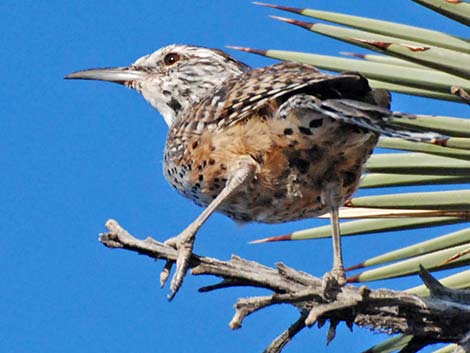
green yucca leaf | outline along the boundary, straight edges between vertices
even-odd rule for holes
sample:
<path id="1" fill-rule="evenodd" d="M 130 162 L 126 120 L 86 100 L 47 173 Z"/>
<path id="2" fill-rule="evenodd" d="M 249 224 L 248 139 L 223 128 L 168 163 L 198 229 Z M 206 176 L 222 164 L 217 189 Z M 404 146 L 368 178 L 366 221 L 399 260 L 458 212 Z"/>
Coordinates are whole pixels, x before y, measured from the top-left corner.
<path id="1" fill-rule="evenodd" d="M 399 119 L 394 119 L 393 123 L 398 126 L 420 128 L 427 131 L 432 130 L 449 136 L 460 137 L 470 137 L 470 119 L 442 116 L 416 115 L 412 118 L 403 117 Z"/>
<path id="2" fill-rule="evenodd" d="M 454 255 L 468 248 L 468 244 L 452 247 L 426 254 L 418 256 L 412 258 L 387 265 L 375 269 L 364 271 L 357 275 L 348 278 L 348 282 L 360 282 L 373 281 L 381 279 L 392 278 L 418 273 L 420 264 L 428 270 L 459 267 L 470 263 L 470 254 L 464 255 L 457 260 L 449 264 L 443 265 L 445 261 Z"/>
<path id="3" fill-rule="evenodd" d="M 470 79 L 470 72 L 468 64 L 470 61 L 470 55 L 436 47 L 419 45 L 410 45 L 406 43 L 401 43 L 392 39 L 372 40 L 365 37 L 356 37 L 347 42 L 381 52 L 431 68 L 458 76 L 466 79 Z"/>
<path id="4" fill-rule="evenodd" d="M 457 246 L 466 243 L 470 243 L 470 229 L 466 229 L 458 231 L 441 236 L 425 241 L 395 250 L 366 260 L 359 264 L 352 266 L 347 269 L 348 271 L 377 265 L 393 261 L 400 260 L 427 253 L 443 249 Z"/>
<path id="5" fill-rule="evenodd" d="M 470 148 L 467 150 L 450 148 L 424 143 L 414 142 L 396 138 L 381 137 L 379 141 L 378 146 L 384 148 L 409 151 L 420 152 L 459 159 L 470 160 Z M 456 141 L 458 139 L 450 139 L 447 141 L 452 140 Z M 470 144 L 470 139 L 468 139 L 468 140 Z"/>
<path id="6" fill-rule="evenodd" d="M 400 335 L 388 339 L 362 352 L 363 353 L 390 353 L 395 352 L 401 349 L 407 345 L 413 337 L 412 335 Z"/>
<path id="7" fill-rule="evenodd" d="M 457 347 L 457 345 L 455 344 L 449 344 L 444 347 L 440 349 L 434 351 L 431 353 L 453 353 Z"/>
<path id="8" fill-rule="evenodd" d="M 436 209 L 392 208 L 364 207 L 347 207 L 349 202 L 346 202 L 346 207 L 340 208 L 340 219 L 383 219 L 413 217 L 459 217 L 463 219 L 467 218 L 467 209 L 459 210 L 436 210 Z M 329 218 L 329 213 L 318 217 L 319 218 Z"/>
<path id="9" fill-rule="evenodd" d="M 466 221 L 460 217 L 410 217 L 406 218 L 378 219 L 365 219 L 341 223 L 341 236 L 359 235 L 380 232 L 384 232 L 409 229 L 414 229 L 424 227 L 428 228 L 443 225 L 461 223 Z M 314 239 L 331 237 L 331 225 L 296 231 L 286 235 L 276 236 L 253 241 L 250 243 L 260 243 L 276 241 Z"/>
<path id="10" fill-rule="evenodd" d="M 408 86 L 391 83 L 383 81 L 369 79 L 369 85 L 373 88 L 380 88 L 399 93 L 405 94 L 425 97 L 462 103 L 462 99 L 456 95 L 439 92 L 430 90 L 417 88 Z"/>
<path id="11" fill-rule="evenodd" d="M 302 27 L 316 33 L 362 47 L 376 51 L 383 52 L 401 59 L 405 59 L 431 68 L 446 72 L 468 79 L 470 78 L 470 71 L 468 65 L 470 61 L 470 55 L 460 52 L 434 46 L 427 45 L 421 42 L 407 41 L 395 36 L 386 36 L 366 31 L 359 30 L 317 23 L 306 22 L 274 16 L 270 16 L 276 19 Z"/>
<path id="12" fill-rule="evenodd" d="M 297 13 L 306 16 L 344 25 L 355 28 L 361 29 L 379 34 L 392 36 L 418 42 L 426 43 L 440 47 L 447 48 L 464 52 L 468 52 L 468 45 L 463 39 L 440 32 L 413 26 L 405 25 L 392 22 L 331 12 L 281 6 L 255 2 L 255 4 L 266 6 L 286 11 Z"/>
<path id="13" fill-rule="evenodd" d="M 303 62 L 332 71 L 357 71 L 366 76 L 371 87 L 385 89 L 406 94 L 458 102 L 464 99 L 452 94 L 454 86 L 470 92 L 470 41 L 441 32 L 389 22 L 330 12 L 257 3 L 263 5 L 352 27 L 347 28 L 275 17 L 280 20 L 306 28 L 310 31 L 390 55 L 348 54 L 365 60 L 361 61 L 304 53 L 273 50 L 239 49 L 277 59 Z M 470 120 L 450 117 L 418 116 L 416 119 L 394 119 L 393 123 L 400 126 L 438 132 L 451 137 L 444 146 L 419 143 L 390 138 L 381 138 L 378 146 L 383 148 L 416 152 L 409 153 L 373 155 L 367 165 L 369 173 L 362 178 L 360 187 L 365 188 L 409 185 L 422 185 L 470 182 Z M 470 206 L 470 190 L 374 196 L 355 198 L 340 213 L 340 217 L 373 217 L 379 215 L 385 218 L 345 222 L 341 223 L 341 234 L 347 235 L 435 226 L 444 224 L 464 222 L 466 218 L 450 217 L 459 213 L 468 214 Z M 451 268 L 470 263 L 470 229 L 464 229 L 368 259 L 353 268 L 361 268 L 398 260 L 402 261 L 364 272 L 349 279 L 350 282 L 373 280 L 401 276 L 417 272 L 420 263 L 429 268 Z M 439 0 L 413 0 L 468 25 L 470 24 L 470 4 Z M 330 225 L 291 233 L 284 236 L 268 238 L 260 241 L 269 241 L 329 237 L 331 230 Z M 401 335 L 385 341 L 369 349 L 367 353 L 386 353 L 400 350 L 410 342 L 413 336 Z M 470 271 L 464 271 L 440 280 L 443 285 L 454 288 L 470 288 Z M 426 296 L 430 292 L 424 285 L 409 289 L 410 293 Z M 451 352 L 455 344 L 439 349 L 436 353 Z M 457 254 L 462 255 L 446 266 L 442 263 Z"/>
<path id="14" fill-rule="evenodd" d="M 430 175 L 441 175 L 462 176 L 466 176 L 470 175 L 470 162 L 456 159 L 438 156 L 419 153 L 392 153 L 388 154 L 376 154 L 371 156 L 366 166 L 368 172 L 381 173 L 413 174 Z"/>
<path id="15" fill-rule="evenodd" d="M 346 52 L 343 51 L 339 53 L 346 56 L 350 56 L 372 62 L 388 64 L 400 66 L 405 66 L 417 68 L 426 69 L 424 66 L 394 57 L 383 55 L 365 54 Z"/>
<path id="16" fill-rule="evenodd" d="M 446 16 L 466 25 L 470 25 L 470 4 L 463 2 L 454 2 L 438 0 L 412 0 L 415 2 L 429 8 Z M 467 46 L 467 51 L 469 50 Z"/>
<path id="17" fill-rule="evenodd" d="M 453 148 L 461 149 L 466 151 L 470 151 L 470 139 L 466 138 L 451 138 L 446 142 L 446 146 Z"/>
<path id="18" fill-rule="evenodd" d="M 360 185 L 360 188 L 392 187 L 410 185 L 422 185 L 445 184 L 461 184 L 470 182 L 470 175 L 466 176 L 438 175 L 426 175 L 404 174 L 392 174 L 370 173 L 362 177 Z"/>
<path id="19" fill-rule="evenodd" d="M 423 210 L 427 209 L 432 210 L 441 210 L 470 211 L 470 190 L 454 190 L 450 191 L 422 192 L 393 194 L 359 197 L 351 199 L 348 203 L 348 207 L 388 208 L 407 209 L 414 209 Z"/>
<path id="20" fill-rule="evenodd" d="M 229 48 L 253 53 L 281 60 L 301 62 L 317 66 L 317 67 L 334 71 L 353 71 L 358 72 L 371 79 L 381 81 L 429 90 L 434 90 L 443 93 L 449 93 L 454 85 L 470 91 L 470 81 L 442 72 L 435 70 L 423 69 L 386 64 L 367 62 L 360 60 L 342 58 L 338 57 L 298 52 L 278 50 L 262 50 L 247 48 L 229 46 Z M 400 71 L 400 75 L 396 74 Z"/>

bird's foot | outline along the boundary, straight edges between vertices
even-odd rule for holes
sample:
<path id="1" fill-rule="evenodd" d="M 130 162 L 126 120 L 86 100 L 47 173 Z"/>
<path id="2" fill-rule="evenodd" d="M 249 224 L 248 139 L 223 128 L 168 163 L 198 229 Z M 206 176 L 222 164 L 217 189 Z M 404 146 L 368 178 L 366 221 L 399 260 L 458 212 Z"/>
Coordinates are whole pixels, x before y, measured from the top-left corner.
<path id="1" fill-rule="evenodd" d="M 324 273 L 322 284 L 322 288 L 323 296 L 328 299 L 335 298 L 337 294 L 341 291 L 341 289 L 347 282 L 345 272 L 343 266 L 334 266 L 331 272 Z"/>
<path id="2" fill-rule="evenodd" d="M 195 238 L 195 232 L 189 227 L 177 236 L 170 238 L 164 242 L 177 250 L 176 269 L 170 284 L 170 292 L 168 296 L 168 300 L 172 300 L 182 285 L 184 278 L 189 267 Z M 174 262 L 172 261 L 166 264 L 160 275 L 160 283 L 163 288 L 169 276 L 172 266 Z"/>

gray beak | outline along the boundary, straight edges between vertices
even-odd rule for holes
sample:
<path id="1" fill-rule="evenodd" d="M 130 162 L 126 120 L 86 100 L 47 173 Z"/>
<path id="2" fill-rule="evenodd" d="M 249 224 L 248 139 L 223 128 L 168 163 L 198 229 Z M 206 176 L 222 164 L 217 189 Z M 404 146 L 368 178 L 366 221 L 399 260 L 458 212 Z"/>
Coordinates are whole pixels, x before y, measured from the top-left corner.
<path id="1" fill-rule="evenodd" d="M 117 83 L 122 84 L 144 79 L 146 75 L 144 72 L 140 71 L 127 67 L 117 67 L 115 68 L 101 68 L 91 69 L 79 71 L 69 74 L 64 77 L 66 79 L 76 79 L 93 80 L 97 80 Z"/>

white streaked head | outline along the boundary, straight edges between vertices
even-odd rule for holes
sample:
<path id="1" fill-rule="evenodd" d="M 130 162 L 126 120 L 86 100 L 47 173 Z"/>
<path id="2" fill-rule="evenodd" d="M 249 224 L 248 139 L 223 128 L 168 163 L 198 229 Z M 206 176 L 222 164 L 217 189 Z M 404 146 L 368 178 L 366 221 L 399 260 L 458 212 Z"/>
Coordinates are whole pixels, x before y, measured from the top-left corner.
<path id="1" fill-rule="evenodd" d="M 238 61 L 223 51 L 194 46 L 180 45 L 170 45 L 156 51 L 151 54 L 141 57 L 128 67 L 93 69 L 76 72 L 65 77 L 69 79 L 86 79 L 110 81 L 123 84 L 140 92 L 149 103 L 160 112 L 169 127 L 183 111 L 209 94 L 224 81 L 230 78 L 235 77 L 249 70 L 248 66 Z"/>

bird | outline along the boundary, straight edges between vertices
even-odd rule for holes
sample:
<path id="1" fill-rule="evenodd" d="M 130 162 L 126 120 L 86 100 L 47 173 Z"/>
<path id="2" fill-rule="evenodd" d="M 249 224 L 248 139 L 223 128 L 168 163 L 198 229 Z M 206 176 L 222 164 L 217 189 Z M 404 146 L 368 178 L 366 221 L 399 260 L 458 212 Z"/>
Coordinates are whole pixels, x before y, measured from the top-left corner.
<path id="1" fill-rule="evenodd" d="M 398 137 L 414 141 L 435 142 L 440 137 L 430 132 L 409 131 L 391 124 L 393 118 L 410 117 L 406 114 L 390 111 L 390 95 L 387 90 L 371 89 L 366 78 L 359 73 L 345 72 L 338 75 L 323 73 L 311 65 L 295 62 L 282 62 L 259 68 L 252 68 L 224 51 L 199 46 L 172 44 L 139 58 L 131 66 L 82 70 L 66 75 L 66 79 L 100 80 L 121 84 L 140 93 L 150 105 L 159 111 L 169 128 L 165 147 L 163 168 L 166 179 L 181 194 L 204 208 L 200 215 L 176 237 L 169 238 L 166 242 L 177 250 L 176 270 L 171 281 L 169 299 L 173 298 L 180 288 L 188 268 L 197 231 L 216 210 L 239 222 L 280 223 L 315 217 L 329 213 L 332 227 L 333 251 L 333 267 L 324 277 L 324 288 L 345 286 L 346 280 L 343 263 L 338 209 L 357 189 L 364 166 L 377 143 L 380 135 Z M 162 271 L 161 279 L 164 285 L 169 275 L 169 269 Z"/>

